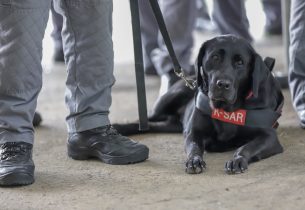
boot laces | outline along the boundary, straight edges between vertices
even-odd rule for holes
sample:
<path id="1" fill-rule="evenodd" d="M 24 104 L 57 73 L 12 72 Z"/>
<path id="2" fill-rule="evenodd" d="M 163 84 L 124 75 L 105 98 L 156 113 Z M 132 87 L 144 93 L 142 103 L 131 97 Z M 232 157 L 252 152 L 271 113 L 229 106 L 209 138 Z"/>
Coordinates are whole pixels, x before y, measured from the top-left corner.
<path id="1" fill-rule="evenodd" d="M 30 146 L 16 142 L 8 142 L 1 145 L 0 146 L 0 160 L 7 160 L 12 159 L 16 157 L 25 155 L 30 148 Z"/>
<path id="2" fill-rule="evenodd" d="M 99 133 L 103 136 L 109 136 L 120 135 L 118 131 L 111 125 L 105 125 L 107 126 L 100 127 L 90 130 L 91 132 L 95 133 Z"/>
<path id="3" fill-rule="evenodd" d="M 120 135 L 116 129 L 111 125 L 107 125 L 106 128 L 105 132 L 107 136 L 108 135 Z"/>

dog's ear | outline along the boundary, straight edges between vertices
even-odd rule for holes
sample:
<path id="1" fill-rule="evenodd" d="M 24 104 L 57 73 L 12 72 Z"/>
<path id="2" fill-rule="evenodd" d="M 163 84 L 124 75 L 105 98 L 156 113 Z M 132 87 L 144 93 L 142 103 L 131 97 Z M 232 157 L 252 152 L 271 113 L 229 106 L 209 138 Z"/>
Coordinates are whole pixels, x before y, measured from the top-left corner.
<path id="1" fill-rule="evenodd" d="M 270 57 L 266 57 L 265 59 L 264 57 L 264 62 L 271 73 L 272 69 L 273 70 L 275 63 L 275 59 Z"/>
<path id="2" fill-rule="evenodd" d="M 260 85 L 265 81 L 268 76 L 270 72 L 269 68 L 271 71 L 274 65 L 274 61 L 273 63 L 272 60 L 267 60 L 267 64 L 263 61 L 262 57 L 256 53 L 254 55 L 254 62 L 252 76 L 252 92 L 254 97 L 258 97 Z"/>
<path id="3" fill-rule="evenodd" d="M 197 77 L 197 85 L 200 90 L 205 94 L 208 94 L 208 80 L 207 75 L 204 70 L 203 63 L 203 57 L 204 59 L 206 49 L 210 41 L 210 40 L 202 44 L 202 45 L 200 48 L 197 58 L 195 62 L 195 69 Z"/>

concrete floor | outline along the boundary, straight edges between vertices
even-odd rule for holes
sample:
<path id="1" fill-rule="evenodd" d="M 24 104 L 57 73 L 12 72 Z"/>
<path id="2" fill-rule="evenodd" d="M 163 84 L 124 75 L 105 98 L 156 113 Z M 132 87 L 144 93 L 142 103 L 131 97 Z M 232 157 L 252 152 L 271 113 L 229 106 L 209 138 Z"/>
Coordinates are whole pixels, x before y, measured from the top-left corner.
<path id="1" fill-rule="evenodd" d="M 279 209 L 304 209 L 305 203 L 304 197 L 305 193 L 305 148 L 304 131 L 298 127 L 298 120 L 291 106 L 290 96 L 287 90 L 284 91 L 286 100 L 278 134 L 285 149 L 284 153 L 251 165 L 246 173 L 239 175 L 225 175 L 223 168 L 225 162 L 232 156 L 232 152 L 206 154 L 207 171 L 199 175 L 189 175 L 184 172 L 184 165 L 185 155 L 183 151 L 183 136 L 178 134 L 158 135 L 146 135 L 134 136 L 133 138 L 149 146 L 150 150 L 149 160 L 139 164 L 124 166 L 117 166 L 107 165 L 94 160 L 86 161 L 74 161 L 66 156 L 66 128 L 64 118 L 67 112 L 65 108 L 63 92 L 64 88 L 65 72 L 64 66 L 54 64 L 50 73 L 44 75 L 44 86 L 39 99 L 38 110 L 42 112 L 44 120 L 42 126 L 36 130 L 36 138 L 34 152 L 34 159 L 36 166 L 36 181 L 32 186 L 0 189 L 0 209 L 164 209 Z M 137 111 L 134 73 L 132 63 L 124 65 L 116 65 L 115 70 L 117 81 L 113 89 L 113 104 L 111 110 L 111 116 L 112 122 L 125 122 L 137 119 Z M 277 69 L 281 68 L 282 59 L 281 55 L 282 48 L 278 40 L 271 39 L 256 45 L 259 52 L 264 55 L 268 52 L 278 60 Z M 147 86 L 148 104 L 150 108 L 157 95 L 159 84 L 158 78 L 147 77 L 146 82 Z M 196 40 L 201 40 L 199 35 Z"/>
<path id="2" fill-rule="evenodd" d="M 52 64 L 44 75 L 44 86 L 39 99 L 38 109 L 42 114 L 44 120 L 41 127 L 36 130 L 36 137 L 34 151 L 34 159 L 36 166 L 36 181 L 32 186 L 11 188 L 0 188 L 0 209 L 136 209 L 232 209 L 236 210 L 255 209 L 304 209 L 305 205 L 304 197 L 305 193 L 305 146 L 304 131 L 298 127 L 298 120 L 291 106 L 289 91 L 284 91 L 286 100 L 278 131 L 279 138 L 285 149 L 284 153 L 251 165 L 246 173 L 238 175 L 226 175 L 223 170 L 224 164 L 231 157 L 233 152 L 206 154 L 207 171 L 199 175 L 189 175 L 184 172 L 185 155 L 183 151 L 183 139 L 181 134 L 143 135 L 132 137 L 146 145 L 150 148 L 150 158 L 143 163 L 125 166 L 114 166 L 105 164 L 95 160 L 85 161 L 74 161 L 66 156 L 66 132 L 65 117 L 67 113 L 64 103 L 65 66 Z M 113 102 L 110 115 L 112 122 L 124 122 L 137 120 L 137 108 L 134 70 L 131 62 L 116 64 L 115 69 L 117 81 L 113 89 Z M 257 42 L 256 47 L 263 56 L 277 57 L 276 69 L 280 71 L 283 67 L 283 51 L 280 40 L 276 37 Z M 146 77 L 148 104 L 150 109 L 158 94 L 159 82 L 158 78 Z M 195 52 L 198 47 L 207 37 L 197 34 Z"/>

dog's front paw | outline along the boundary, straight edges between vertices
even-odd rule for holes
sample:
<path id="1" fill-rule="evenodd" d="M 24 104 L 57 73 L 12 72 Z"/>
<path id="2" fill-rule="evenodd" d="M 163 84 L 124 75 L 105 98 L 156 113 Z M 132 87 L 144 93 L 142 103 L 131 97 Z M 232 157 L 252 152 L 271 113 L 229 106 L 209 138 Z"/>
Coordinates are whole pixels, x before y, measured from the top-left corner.
<path id="1" fill-rule="evenodd" d="M 189 174 L 198 174 L 203 172 L 206 168 L 206 164 L 203 160 L 201 156 L 196 155 L 191 157 L 186 161 L 186 172 Z"/>
<path id="2" fill-rule="evenodd" d="M 240 156 L 236 156 L 238 157 L 234 157 L 234 159 L 227 162 L 226 161 L 225 168 L 226 173 L 230 174 L 234 174 L 243 173 L 246 169 L 247 171 L 248 166 L 248 162 L 245 157 Z"/>

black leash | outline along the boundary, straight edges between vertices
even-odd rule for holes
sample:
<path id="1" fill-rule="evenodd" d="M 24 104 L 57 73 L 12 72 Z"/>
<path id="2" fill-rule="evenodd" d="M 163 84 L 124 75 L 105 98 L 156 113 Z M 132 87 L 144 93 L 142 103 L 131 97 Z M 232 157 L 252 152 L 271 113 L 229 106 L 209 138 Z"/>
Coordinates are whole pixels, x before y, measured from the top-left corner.
<path id="1" fill-rule="evenodd" d="M 174 69 L 175 74 L 179 77 L 185 81 L 187 87 L 188 87 L 193 90 L 194 89 L 196 88 L 196 81 L 191 79 L 186 78 L 185 74 L 176 56 L 175 52 L 173 48 L 172 43 L 165 24 L 164 19 L 157 0 L 149 0 L 155 17 L 159 27 L 159 29 L 161 33 L 168 51 L 173 63 Z"/>
<path id="2" fill-rule="evenodd" d="M 144 73 L 143 60 L 142 49 L 140 24 L 139 11 L 138 0 L 130 0 L 130 5 L 132 22 L 133 36 L 134 48 L 135 66 L 137 89 L 138 106 L 139 120 L 139 130 L 144 131 L 149 129 L 147 115 L 147 107 L 145 86 Z M 196 81 L 189 79 L 187 79 L 181 66 L 179 63 L 173 48 L 172 43 L 165 25 L 164 19 L 157 0 L 150 0 L 150 2 L 153 12 L 158 24 L 161 33 L 171 58 L 174 66 L 174 71 L 176 75 L 184 80 L 187 86 L 191 89 L 196 89 Z"/>

